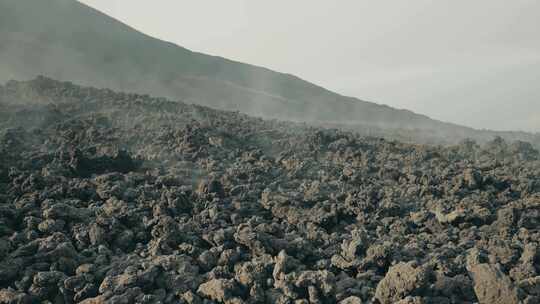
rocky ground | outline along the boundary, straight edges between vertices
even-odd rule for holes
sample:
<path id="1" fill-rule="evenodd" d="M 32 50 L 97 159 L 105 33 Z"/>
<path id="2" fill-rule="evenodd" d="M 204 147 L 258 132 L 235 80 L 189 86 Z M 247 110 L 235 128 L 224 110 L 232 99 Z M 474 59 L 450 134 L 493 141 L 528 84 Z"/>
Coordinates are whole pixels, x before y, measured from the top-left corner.
<path id="1" fill-rule="evenodd" d="M 509 143 L 496 139 L 482 147 L 471 141 L 448 147 L 414 145 L 363 137 L 350 133 L 262 119 L 149 97 L 88 88 L 41 78 L 28 82 L 9 82 L 0 89 L 0 303 L 345 303 L 415 304 L 426 303 L 540 303 L 540 155 L 531 145 L 523 142 Z"/>

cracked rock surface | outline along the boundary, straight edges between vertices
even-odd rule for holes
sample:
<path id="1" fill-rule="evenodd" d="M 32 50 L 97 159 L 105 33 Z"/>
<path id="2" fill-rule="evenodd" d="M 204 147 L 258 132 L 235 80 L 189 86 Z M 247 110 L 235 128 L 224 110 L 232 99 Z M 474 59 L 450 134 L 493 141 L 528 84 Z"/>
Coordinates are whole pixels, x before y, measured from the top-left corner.
<path id="1" fill-rule="evenodd" d="M 316 128 L 301 124 L 267 120 L 152 97 L 82 87 L 41 77 L 29 82 L 10 82 L 0 87 L 0 303 L 345 303 L 413 303 L 540 303 L 540 155 L 530 144 L 495 139 L 484 146 L 468 140 L 456 146 L 426 146 L 387 141 L 337 130 Z"/>

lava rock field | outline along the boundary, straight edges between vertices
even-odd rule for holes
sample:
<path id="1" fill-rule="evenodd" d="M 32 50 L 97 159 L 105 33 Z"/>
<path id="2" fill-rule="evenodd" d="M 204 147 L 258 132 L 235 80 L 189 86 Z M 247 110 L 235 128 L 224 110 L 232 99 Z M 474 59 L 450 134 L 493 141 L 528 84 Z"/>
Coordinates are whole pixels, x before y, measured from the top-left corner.
<path id="1" fill-rule="evenodd" d="M 469 140 L 453 146 L 416 145 L 361 136 L 355 133 L 259 118 L 146 96 L 85 87 L 41 77 L 27 82 L 11 81 L 0 87 L 0 303 L 271 303 L 416 304 L 429 303 L 540 304 L 540 154 L 526 142 L 506 142 L 497 137 L 483 146 Z"/>

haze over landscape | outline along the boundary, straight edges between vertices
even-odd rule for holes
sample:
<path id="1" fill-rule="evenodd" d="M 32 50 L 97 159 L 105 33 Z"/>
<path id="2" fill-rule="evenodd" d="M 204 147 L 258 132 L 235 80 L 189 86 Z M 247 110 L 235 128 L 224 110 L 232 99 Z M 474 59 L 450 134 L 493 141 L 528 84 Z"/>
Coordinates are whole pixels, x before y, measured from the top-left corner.
<path id="1" fill-rule="evenodd" d="M 538 3 L 531 1 L 302 1 L 148 1 L 0 0 L 0 304 L 413 304 L 540 304 L 540 134 L 538 130 Z"/>
<path id="2" fill-rule="evenodd" d="M 489 130 L 480 130 L 432 119 L 426 115 L 342 95 L 291 74 L 192 51 L 180 45 L 151 37 L 99 11 L 73 0 L 56 0 L 42 1 L 22 0 L 0 2 L 0 38 L 3 43 L 0 47 L 0 59 L 2 66 L 0 81 L 12 79 L 27 80 L 42 75 L 79 84 L 158 96 L 230 111 L 238 111 L 259 117 L 308 122 L 315 125 L 336 127 L 376 136 L 410 142 L 438 144 L 452 144 L 468 138 L 486 143 L 496 135 L 508 140 L 524 140 L 539 145 L 540 135 L 522 132 L 496 132 Z M 473 113 L 476 120 L 497 119 L 499 110 L 508 108 L 509 102 L 502 107 L 494 102 L 472 102 L 466 97 L 444 102 L 444 106 L 440 105 L 439 113 L 456 113 L 450 105 L 466 103 L 478 107 L 490 107 L 485 112 L 477 113 L 469 109 L 461 109 L 457 115 L 464 117 Z M 534 113 L 535 104 L 528 101 L 523 106 L 523 99 L 517 99 L 512 110 L 503 112 L 518 120 L 528 120 Z M 319 63 L 328 62 L 321 59 L 313 60 L 298 53 L 297 62 L 306 62 L 316 70 Z M 306 54 L 322 53 L 327 58 L 346 57 L 312 47 L 305 50 Z M 304 29 L 307 36 L 320 36 L 319 31 Z M 182 27 L 192 30 L 199 23 L 194 21 Z M 390 85 L 384 88 L 384 92 L 399 91 Z M 385 54 L 387 48 L 378 46 L 378 53 Z M 501 119 L 498 125 L 502 127 L 510 118 Z M 509 91 L 507 87 L 497 84 L 495 88 Z M 266 43 L 267 49 L 277 48 L 271 43 Z M 535 90 L 536 86 L 530 85 L 527 90 Z M 336 43 L 335 49 L 341 50 L 340 44 Z M 165 15 L 155 19 L 167 19 Z M 380 58 L 394 58 L 386 55 Z M 324 75 L 325 69 L 318 75 Z M 504 74 L 494 73 L 499 77 Z"/>
<path id="3" fill-rule="evenodd" d="M 246 0 L 218 1 L 177 1 L 83 0 L 88 4 L 150 35 L 179 44 L 190 49 L 267 67 L 279 71 L 294 74 L 339 93 L 424 114 L 436 119 L 478 128 L 501 130 L 513 130 L 540 131 L 540 41 L 537 30 L 540 26 L 540 2 L 532 0 L 505 1 L 501 0 L 459 1 L 332 1 L 250 1 Z"/>

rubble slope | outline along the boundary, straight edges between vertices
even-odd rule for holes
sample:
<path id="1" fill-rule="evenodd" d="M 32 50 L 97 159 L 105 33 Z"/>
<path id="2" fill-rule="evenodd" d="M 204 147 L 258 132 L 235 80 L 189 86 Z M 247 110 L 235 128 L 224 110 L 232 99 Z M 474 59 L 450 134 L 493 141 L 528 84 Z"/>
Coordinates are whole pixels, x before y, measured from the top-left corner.
<path id="1" fill-rule="evenodd" d="M 540 297 L 540 169 L 539 154 L 528 142 L 506 142 L 498 137 L 482 147 L 471 140 L 449 147 L 406 144 L 330 129 L 317 128 L 302 124 L 259 119 L 236 112 L 225 112 L 154 97 L 83 87 L 41 77 L 29 82 L 11 81 L 0 87 L 0 303 L 216 303 L 539 303 Z"/>

